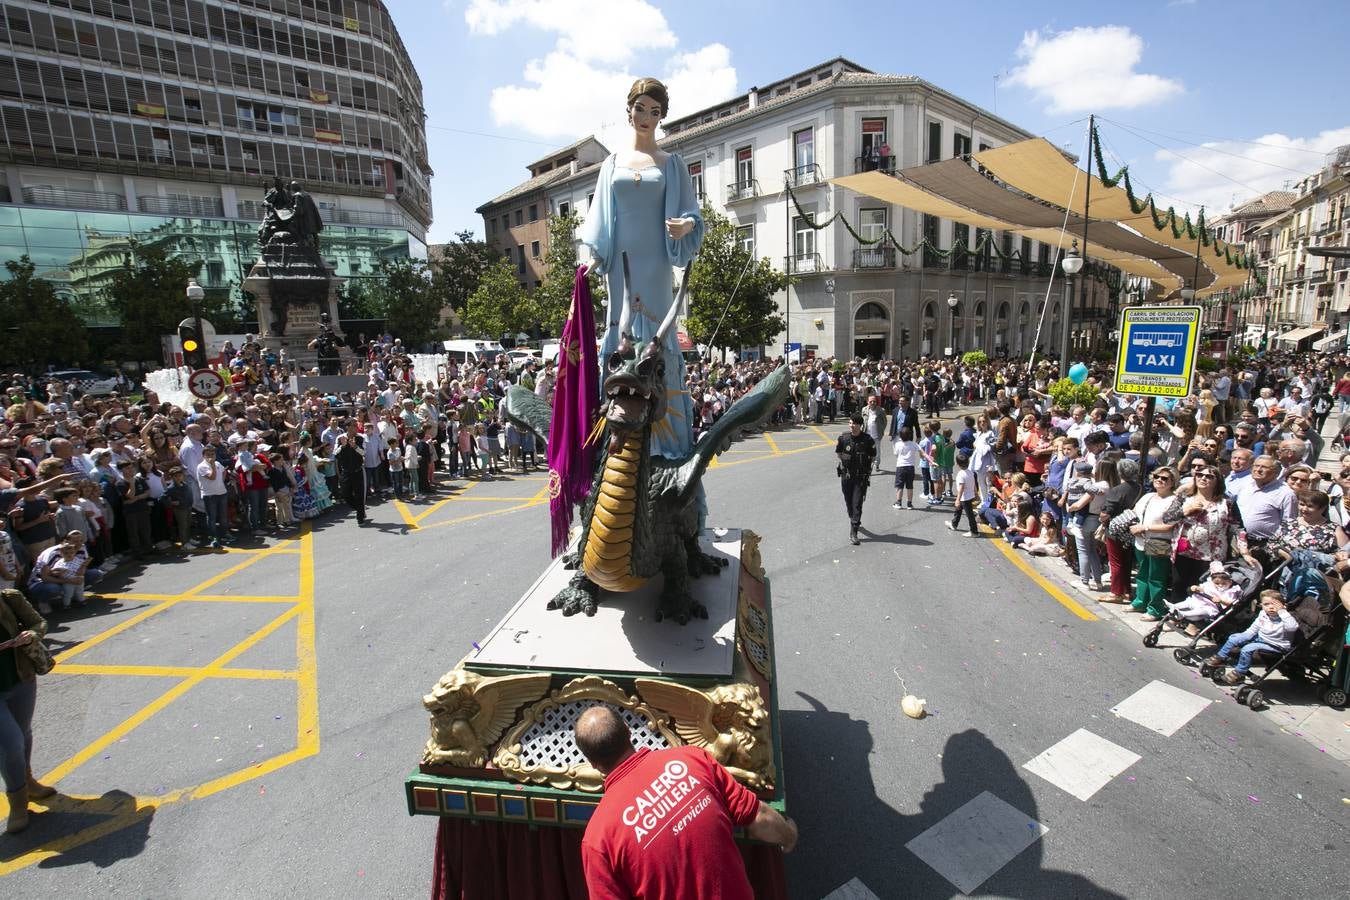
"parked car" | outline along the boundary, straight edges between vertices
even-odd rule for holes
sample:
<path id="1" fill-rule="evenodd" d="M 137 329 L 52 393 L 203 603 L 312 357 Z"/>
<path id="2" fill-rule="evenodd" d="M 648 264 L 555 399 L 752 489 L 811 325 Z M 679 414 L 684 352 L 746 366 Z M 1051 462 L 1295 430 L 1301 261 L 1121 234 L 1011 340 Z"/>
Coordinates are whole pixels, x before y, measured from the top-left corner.
<path id="1" fill-rule="evenodd" d="M 118 390 L 118 381 L 113 375 L 103 374 L 84 369 L 68 369 L 55 371 L 46 376 L 47 381 L 60 381 L 68 387 L 85 395 L 97 396 L 110 394 Z"/>

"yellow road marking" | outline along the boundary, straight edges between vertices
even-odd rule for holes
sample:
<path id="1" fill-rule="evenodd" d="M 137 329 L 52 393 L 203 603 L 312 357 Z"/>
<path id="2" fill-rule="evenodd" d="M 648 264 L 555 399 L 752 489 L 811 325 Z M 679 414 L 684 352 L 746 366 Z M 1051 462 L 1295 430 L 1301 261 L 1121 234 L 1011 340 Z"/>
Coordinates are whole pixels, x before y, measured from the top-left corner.
<path id="1" fill-rule="evenodd" d="M 811 425 L 807 427 L 819 436 L 824 443 L 831 445 L 836 445 L 836 439 L 829 437 L 820 426 Z"/>
<path id="2" fill-rule="evenodd" d="M 764 440 L 768 445 L 774 455 L 780 455 L 780 450 L 772 435 L 765 431 L 762 435 Z"/>
<path id="3" fill-rule="evenodd" d="M 1086 621 L 1097 621 L 1098 617 L 1071 598 L 1028 563 L 1017 555 L 1017 551 L 1000 538 L 993 541 L 999 551 L 1058 602 L 1076 616 Z"/>
<path id="4" fill-rule="evenodd" d="M 142 665 L 115 665 L 70 663 L 60 665 L 53 673 L 64 675 L 108 675 L 186 678 L 205 672 L 207 678 L 255 680 L 295 680 L 299 672 L 286 670 L 229 668 L 207 670 L 194 667 L 181 667 Z"/>
<path id="5" fill-rule="evenodd" d="M 459 493 L 436 502 L 415 516 L 405 502 L 399 500 L 395 500 L 395 506 L 407 526 L 412 530 L 418 529 L 423 520 L 447 504 L 464 498 L 465 494 L 482 482 L 470 482 L 465 484 Z M 532 480 L 527 478 L 520 478 L 521 481 Z"/>
<path id="6" fill-rule="evenodd" d="M 115 592 L 90 595 L 111 601 L 120 600 L 130 600 L 160 602 L 174 601 L 178 603 L 212 602 L 235 603 L 294 603 L 302 599 L 297 596 L 265 595 L 232 595 L 226 594 L 194 595 L 188 596 L 182 595 L 130 592 Z"/>
<path id="7" fill-rule="evenodd" d="M 54 657 L 58 664 L 74 657 L 133 627 L 141 622 L 201 593 L 208 588 L 245 569 L 274 552 L 278 548 L 269 548 L 268 550 L 253 554 L 246 560 L 203 582 L 181 595 L 171 597 L 104 631 L 92 636 L 74 647 Z"/>
<path id="8" fill-rule="evenodd" d="M 174 701 L 207 678 L 210 671 L 221 668 L 295 617 L 300 609 L 296 606 L 280 615 L 220 656 L 206 667 L 195 672 L 69 758 L 46 773 L 43 779 L 49 783 L 58 782 Z"/>
<path id="9" fill-rule="evenodd" d="M 199 799 L 263 776 L 319 752 L 319 736 L 314 601 L 313 543 L 311 525 L 306 521 L 299 536 L 300 576 L 299 597 L 274 597 L 270 602 L 291 603 L 291 608 L 204 667 L 108 666 L 65 664 L 58 671 L 70 674 L 131 675 L 142 674 L 184 678 L 180 683 L 45 776 L 50 782 L 59 780 L 202 681 L 215 678 L 279 680 L 297 680 L 297 731 L 295 748 L 255 764 L 194 786 L 177 789 L 157 796 L 116 798 L 58 795 L 46 803 L 34 802 L 38 810 L 107 814 L 109 818 L 91 826 L 56 838 L 14 858 L 0 861 L 0 876 L 7 875 L 130 827 L 164 806 L 184 800 Z M 296 651 L 298 668 L 294 671 L 226 668 L 230 663 L 293 618 L 297 621 Z M 129 620 L 96 636 L 100 642 L 136 623 Z M 163 602 L 133 618 L 139 621 L 183 599 Z M 195 587 L 185 597 L 196 594 L 220 580 L 219 575 Z M 0 801 L 0 815 L 7 813 L 7 805 Z M 247 562 L 230 572 L 242 570 Z"/>

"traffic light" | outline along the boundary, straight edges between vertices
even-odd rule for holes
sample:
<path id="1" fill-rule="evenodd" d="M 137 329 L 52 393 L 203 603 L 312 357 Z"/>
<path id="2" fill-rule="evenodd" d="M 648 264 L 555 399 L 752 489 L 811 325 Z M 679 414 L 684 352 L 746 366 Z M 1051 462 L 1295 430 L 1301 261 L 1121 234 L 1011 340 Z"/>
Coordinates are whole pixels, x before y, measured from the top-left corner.
<path id="1" fill-rule="evenodd" d="M 194 320 L 188 319 L 180 323 L 178 329 L 184 365 L 194 370 L 206 368 L 208 364 L 206 350 L 202 336 Z"/>
<path id="2" fill-rule="evenodd" d="M 908 328 L 901 328 L 901 347 L 906 346 L 910 340 L 910 332 Z"/>

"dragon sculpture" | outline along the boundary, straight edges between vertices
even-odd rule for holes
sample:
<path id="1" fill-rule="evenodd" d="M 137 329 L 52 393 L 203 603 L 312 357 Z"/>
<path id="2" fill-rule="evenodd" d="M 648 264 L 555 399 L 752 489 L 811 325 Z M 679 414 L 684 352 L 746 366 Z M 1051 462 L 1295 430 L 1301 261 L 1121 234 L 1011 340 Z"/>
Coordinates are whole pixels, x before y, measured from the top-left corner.
<path id="1" fill-rule="evenodd" d="M 649 341 L 638 341 L 627 331 L 635 299 L 625 295 L 619 327 L 620 344 L 602 363 L 604 401 L 601 406 L 600 448 L 592 489 L 581 507 L 581 532 L 575 551 L 564 555 L 564 566 L 577 571 L 567 586 L 549 601 L 549 609 L 560 609 L 564 615 L 595 614 L 601 591 L 632 592 L 659 573 L 665 578 L 655 615 L 657 622 L 668 618 L 684 625 L 693 617 L 707 618 L 707 610 L 690 593 L 690 578 L 719 573 L 728 561 L 702 552 L 698 544 L 699 522 L 698 495 L 702 477 L 712 459 L 726 449 L 739 430 L 763 422 L 787 397 L 789 382 L 788 366 L 780 366 L 720 417 L 683 458 L 673 459 L 651 454 L 651 431 L 666 415 L 665 356 L 661 350 L 688 289 L 689 270 L 686 266 L 679 293 L 655 335 Z M 551 415 L 550 405 L 530 391 L 514 386 L 505 398 L 504 414 L 518 425 L 546 437 Z M 627 256 L 622 260 L 627 277 Z"/>

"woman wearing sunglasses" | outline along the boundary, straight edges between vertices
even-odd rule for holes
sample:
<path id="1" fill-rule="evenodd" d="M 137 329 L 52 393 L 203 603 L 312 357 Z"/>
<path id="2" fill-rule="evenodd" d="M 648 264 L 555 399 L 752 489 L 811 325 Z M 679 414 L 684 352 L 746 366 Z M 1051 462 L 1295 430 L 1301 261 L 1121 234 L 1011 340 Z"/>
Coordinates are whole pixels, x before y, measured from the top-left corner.
<path id="1" fill-rule="evenodd" d="M 1235 505 L 1226 498 L 1222 479 L 1217 468 L 1210 464 L 1194 467 L 1190 484 L 1182 487 L 1163 518 L 1165 522 L 1177 523 L 1177 529 L 1173 533 L 1170 602 L 1175 604 L 1187 599 L 1191 587 L 1199 583 L 1213 562 L 1226 562 L 1230 556 L 1230 548 L 1241 535 L 1241 519 Z M 1145 621 L 1155 621 L 1157 613 L 1144 616 Z"/>

